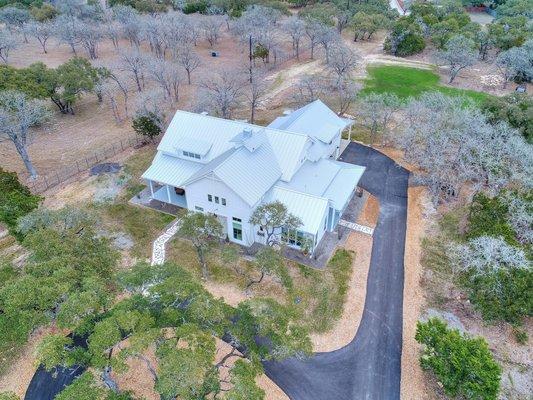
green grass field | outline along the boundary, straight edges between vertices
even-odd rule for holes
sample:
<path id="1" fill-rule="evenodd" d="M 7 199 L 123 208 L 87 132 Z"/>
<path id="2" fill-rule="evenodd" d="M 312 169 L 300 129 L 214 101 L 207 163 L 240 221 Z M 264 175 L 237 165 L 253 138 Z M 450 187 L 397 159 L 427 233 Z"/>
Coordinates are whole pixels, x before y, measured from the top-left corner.
<path id="1" fill-rule="evenodd" d="M 445 86 L 441 84 L 440 78 L 437 74 L 430 70 L 399 66 L 376 65 L 367 67 L 368 74 L 368 78 L 364 80 L 364 87 L 361 93 L 364 95 L 370 93 L 383 93 L 387 92 L 395 94 L 402 99 L 406 99 L 409 97 L 419 97 L 423 92 L 438 91 L 451 96 L 464 96 L 470 98 L 476 103 L 480 103 L 491 95 L 484 93 L 471 90 L 458 89 Z"/>

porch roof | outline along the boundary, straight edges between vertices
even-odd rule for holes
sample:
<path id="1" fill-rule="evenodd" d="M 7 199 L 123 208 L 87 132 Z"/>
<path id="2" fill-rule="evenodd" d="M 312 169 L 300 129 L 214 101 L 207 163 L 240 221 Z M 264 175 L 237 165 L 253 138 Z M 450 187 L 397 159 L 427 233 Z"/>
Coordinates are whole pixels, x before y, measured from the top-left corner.
<path id="1" fill-rule="evenodd" d="M 177 187 L 181 187 L 186 180 L 199 170 L 202 166 L 202 164 L 163 154 L 159 151 L 150 167 L 146 170 L 142 176 L 145 179 Z"/>

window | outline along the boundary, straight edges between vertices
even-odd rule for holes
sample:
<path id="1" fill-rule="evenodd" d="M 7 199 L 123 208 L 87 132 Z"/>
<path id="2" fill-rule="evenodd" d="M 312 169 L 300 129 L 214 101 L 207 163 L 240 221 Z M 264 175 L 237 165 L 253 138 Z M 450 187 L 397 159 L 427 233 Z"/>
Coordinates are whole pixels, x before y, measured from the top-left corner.
<path id="1" fill-rule="evenodd" d="M 198 159 L 202 159 L 201 158 L 200 154 L 190 152 L 186 151 L 182 151 L 182 154 L 187 157 Z"/>
<path id="2" fill-rule="evenodd" d="M 203 208 L 199 206 L 195 206 L 195 210 L 198 211 L 203 212 L 204 210 Z"/>
<path id="3" fill-rule="evenodd" d="M 303 243 L 305 235 L 302 231 L 292 230 L 288 230 L 287 228 L 283 227 L 282 228 L 282 241 L 290 245 L 294 246 L 301 247 Z"/>
<path id="4" fill-rule="evenodd" d="M 219 204 L 219 198 L 220 197 L 216 196 L 213 198 L 215 199 L 215 203 L 218 204 Z"/>
<path id="5" fill-rule="evenodd" d="M 211 202 L 213 201 L 212 195 L 210 194 L 208 194 L 207 197 L 208 197 L 208 201 Z"/>
<path id="6" fill-rule="evenodd" d="M 226 206 L 226 199 L 225 198 L 221 198 L 221 204 L 224 206 Z"/>
<path id="7" fill-rule="evenodd" d="M 238 218 L 234 217 L 233 218 L 233 224 L 232 222 L 233 230 L 233 238 L 240 241 L 242 240 L 242 220 Z"/>

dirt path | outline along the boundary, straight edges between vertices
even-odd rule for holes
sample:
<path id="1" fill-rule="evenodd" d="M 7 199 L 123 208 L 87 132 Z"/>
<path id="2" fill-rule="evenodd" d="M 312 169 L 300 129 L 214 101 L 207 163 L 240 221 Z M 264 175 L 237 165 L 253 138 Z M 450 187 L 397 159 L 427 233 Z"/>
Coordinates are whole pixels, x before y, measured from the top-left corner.
<path id="1" fill-rule="evenodd" d="M 428 201 L 426 188 L 416 187 L 408 189 L 408 208 L 405 253 L 404 261 L 405 269 L 404 283 L 403 332 L 401 390 L 401 398 L 407 400 L 414 400 L 433 399 L 432 390 L 427 387 L 426 380 L 419 363 L 419 346 L 414 338 L 416 331 L 416 325 L 425 302 L 425 295 L 420 283 L 423 272 L 422 266 L 420 261 L 422 253 L 421 243 L 426 229 L 427 221 L 424 215 L 424 204 Z"/>

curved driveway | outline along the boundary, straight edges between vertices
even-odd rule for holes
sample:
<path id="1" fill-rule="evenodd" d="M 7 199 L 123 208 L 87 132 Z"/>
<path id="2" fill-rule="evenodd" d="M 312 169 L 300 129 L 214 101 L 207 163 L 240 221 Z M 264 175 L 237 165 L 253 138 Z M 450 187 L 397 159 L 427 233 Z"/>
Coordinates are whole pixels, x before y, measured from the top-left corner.
<path id="1" fill-rule="evenodd" d="M 289 359 L 279 362 L 265 362 L 266 374 L 275 382 L 294 400 L 395 400 L 400 398 L 400 370 L 402 337 L 403 267 L 407 206 L 407 195 L 408 171 L 400 167 L 389 158 L 376 150 L 351 142 L 341 156 L 341 161 L 367 166 L 359 185 L 380 199 L 380 213 L 374 236 L 370 269 L 367 284 L 367 291 L 363 316 L 355 339 L 345 347 L 329 353 L 317 353 L 307 360 Z M 50 400 L 78 375 L 83 372 L 83 368 L 61 369 L 52 374 L 44 370 L 41 366 L 33 377 L 25 397 L 26 400 Z"/>
<path id="2" fill-rule="evenodd" d="M 365 305 L 361 322 L 355 338 L 347 346 L 332 352 L 315 354 L 311 358 L 303 360 L 292 358 L 282 361 L 265 363 L 266 374 L 293 400 L 395 400 L 400 398 L 404 264 L 404 255 L 407 207 L 407 191 L 409 172 L 381 153 L 368 147 L 351 142 L 339 159 L 345 162 L 361 165 L 367 168 L 360 182 L 360 186 L 378 198 L 380 202 L 380 214 L 374 234 L 370 268 L 368 278 Z"/>

